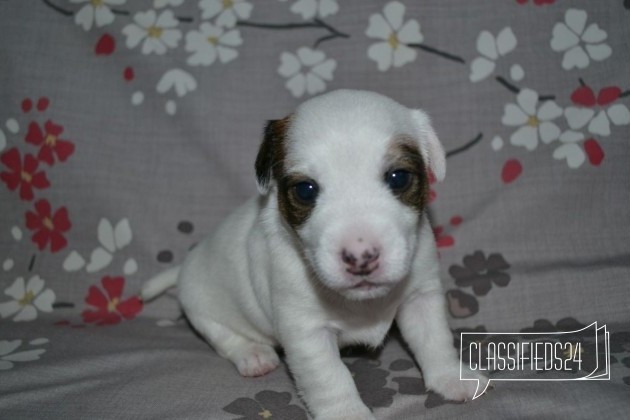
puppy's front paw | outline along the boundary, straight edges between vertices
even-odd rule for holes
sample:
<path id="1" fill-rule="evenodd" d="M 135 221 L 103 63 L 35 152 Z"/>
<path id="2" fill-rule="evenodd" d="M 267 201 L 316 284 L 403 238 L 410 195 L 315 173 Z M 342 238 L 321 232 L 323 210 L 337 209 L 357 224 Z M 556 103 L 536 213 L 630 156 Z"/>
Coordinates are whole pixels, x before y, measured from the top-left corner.
<path id="1" fill-rule="evenodd" d="M 467 401 L 472 400 L 477 389 L 477 381 L 460 379 L 460 370 L 458 365 L 450 367 L 427 379 L 427 388 L 441 395 L 448 400 L 459 401 Z M 486 376 L 474 371 L 470 371 L 468 368 L 464 367 L 461 374 L 461 378 L 474 379 L 478 379 L 480 391 L 484 390 L 489 380 Z"/>
<path id="2" fill-rule="evenodd" d="M 255 377 L 262 376 L 274 370 L 279 365 L 280 361 L 276 351 L 271 347 L 267 345 L 253 343 L 245 348 L 241 349 L 230 357 L 236 366 L 241 375 L 247 377 Z"/>

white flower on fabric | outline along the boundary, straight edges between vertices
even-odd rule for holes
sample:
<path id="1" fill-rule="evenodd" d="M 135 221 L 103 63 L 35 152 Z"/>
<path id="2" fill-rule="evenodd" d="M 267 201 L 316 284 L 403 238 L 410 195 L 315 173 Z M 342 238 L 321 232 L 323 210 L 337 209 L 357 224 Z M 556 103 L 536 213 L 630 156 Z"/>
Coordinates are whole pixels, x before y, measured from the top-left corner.
<path id="1" fill-rule="evenodd" d="M 71 0 L 72 3 L 86 3 L 79 11 L 75 13 L 74 20 L 77 25 L 81 26 L 84 30 L 89 31 L 94 24 L 98 27 L 102 27 L 112 23 L 116 17 L 108 6 L 118 6 L 124 4 L 126 0 Z"/>
<path id="2" fill-rule="evenodd" d="M 477 38 L 477 49 L 481 56 L 474 59 L 471 66 L 470 78 L 471 82 L 478 82 L 486 78 L 494 72 L 496 66 L 495 61 L 501 56 L 503 56 L 514 50 L 517 44 L 516 38 L 511 28 L 507 27 L 500 31 L 496 38 L 488 31 L 482 31 Z"/>
<path id="3" fill-rule="evenodd" d="M 253 5 L 244 0 L 201 0 L 198 5 L 202 10 L 202 19 L 209 19 L 218 16 L 217 20 L 214 22 L 218 25 L 228 28 L 234 27 L 239 19 L 244 20 L 249 18 L 253 9 Z"/>
<path id="4" fill-rule="evenodd" d="M 197 88 L 197 83 L 193 76 L 181 69 L 170 69 L 161 78 L 157 85 L 156 89 L 159 93 L 163 94 L 172 89 L 174 90 L 178 97 L 182 97 Z M 128 224 L 127 218 L 123 220 Z M 119 225 L 123 222 L 122 220 Z"/>
<path id="5" fill-rule="evenodd" d="M 208 66 L 213 64 L 218 58 L 221 63 L 227 63 L 237 58 L 238 54 L 236 47 L 240 46 L 243 42 L 239 30 L 235 29 L 226 29 L 220 26 L 216 26 L 204 21 L 200 26 L 198 31 L 193 30 L 187 33 L 186 38 L 186 51 L 194 53 L 186 59 L 189 65 L 201 65 Z"/>
<path id="6" fill-rule="evenodd" d="M 521 126 L 518 130 L 511 135 L 510 140 L 511 144 L 519 146 L 523 146 L 530 151 L 534 150 L 538 144 L 539 138 L 545 143 L 549 143 L 559 138 L 560 134 L 560 130 L 557 125 L 550 121 L 562 115 L 563 111 L 553 100 L 546 101 L 538 108 L 539 94 L 530 89 L 522 89 L 517 96 L 517 104 L 506 104 L 502 120 L 503 124 L 509 126 Z"/>
<path id="7" fill-rule="evenodd" d="M 114 227 L 108 219 L 102 218 L 99 223 L 97 230 L 97 237 L 101 245 L 94 249 L 90 255 L 90 259 L 86 266 L 86 260 L 76 251 L 72 251 L 65 259 L 63 265 L 64 270 L 72 272 L 77 271 L 85 266 L 88 273 L 96 272 L 106 267 L 112 262 L 115 252 L 124 248 L 132 241 L 132 232 L 129 224 L 129 220 L 125 218 L 119 221 Z"/>
<path id="8" fill-rule="evenodd" d="M 52 312 L 52 305 L 55 300 L 55 293 L 50 289 L 44 289 L 45 282 L 36 274 L 26 284 L 23 277 L 18 277 L 15 281 L 9 288 L 5 290 L 5 294 L 14 299 L 0 304 L 0 317 L 5 318 L 15 315 L 13 320 L 17 322 L 22 321 L 31 321 L 36 319 L 38 310 L 45 312 Z"/>
<path id="9" fill-rule="evenodd" d="M 371 38 L 375 38 L 383 41 L 371 45 L 368 49 L 368 57 L 377 62 L 379 71 L 388 71 L 392 66 L 400 67 L 416 59 L 417 53 L 415 50 L 408 46 L 408 44 L 418 44 L 423 42 L 423 36 L 420 31 L 420 25 L 416 20 L 412 19 L 404 21 L 405 6 L 397 1 L 387 3 L 383 10 L 383 15 L 379 14 L 373 14 L 370 18 L 369 25 L 366 31 L 366 35 Z"/>
<path id="10" fill-rule="evenodd" d="M 610 46 L 604 42 L 607 38 L 607 33 L 603 30 L 595 23 L 586 26 L 588 16 L 584 10 L 570 9 L 565 12 L 565 21 L 556 23 L 553 29 L 553 34 L 550 44 L 553 51 L 560 52 L 564 52 L 562 64 L 563 69 L 568 70 L 575 68 L 584 69 L 589 65 L 591 59 L 598 61 L 604 60 L 611 56 L 612 50 Z"/>
<path id="11" fill-rule="evenodd" d="M 339 11 L 339 6 L 336 0 L 298 0 L 292 4 L 290 10 L 295 14 L 301 15 L 304 20 L 309 20 L 317 17 L 322 18 L 335 14 Z M 283 2 L 288 0 L 279 0 Z"/>
<path id="12" fill-rule="evenodd" d="M 4 340 L 0 340 L 0 370 L 8 370 L 14 368 L 14 362 L 24 362 L 38 360 L 41 354 L 45 353 L 46 349 L 36 349 L 17 352 L 16 351 L 22 344 L 22 340 L 16 340 L 10 341 Z M 33 341 L 29 344 L 34 345 L 44 344 L 48 342 L 48 339 L 38 339 Z"/>
<path id="13" fill-rule="evenodd" d="M 168 6 L 173 7 L 177 7 L 183 4 L 184 0 L 154 0 L 154 7 L 157 8 L 163 8 Z"/>
<path id="14" fill-rule="evenodd" d="M 584 140 L 585 136 L 581 133 L 568 130 L 561 134 L 559 138 L 561 144 L 554 150 L 553 155 L 554 159 L 559 160 L 565 159 L 568 166 L 572 169 L 577 169 L 586 161 L 586 155 L 584 151 L 578 143 Z"/>
<path id="15" fill-rule="evenodd" d="M 630 124 L 630 111 L 625 104 L 615 104 L 605 109 L 599 110 L 599 112 L 591 108 L 569 107 L 565 109 L 564 114 L 569 126 L 573 130 L 579 130 L 587 126 L 589 132 L 596 135 L 607 136 L 611 135 L 611 123 L 617 126 Z"/>
<path id="16" fill-rule="evenodd" d="M 165 10 L 158 15 L 155 10 L 151 10 L 144 12 L 139 12 L 134 15 L 133 19 L 135 23 L 125 26 L 122 31 L 127 37 L 126 44 L 128 48 L 134 48 L 143 41 L 141 52 L 147 54 L 155 53 L 159 55 L 166 53 L 167 49 L 177 47 L 182 35 L 180 30 L 175 29 L 179 23 L 171 10 Z"/>
<path id="17" fill-rule="evenodd" d="M 336 61 L 332 58 L 326 59 L 326 55 L 323 52 L 306 47 L 302 47 L 297 50 L 296 55 L 285 51 L 281 55 L 281 64 L 278 70 L 279 74 L 288 79 L 285 85 L 291 92 L 294 97 L 300 97 L 307 93 L 311 95 L 325 91 L 326 87 L 325 81 L 333 81 L 333 73 L 337 65 Z"/>

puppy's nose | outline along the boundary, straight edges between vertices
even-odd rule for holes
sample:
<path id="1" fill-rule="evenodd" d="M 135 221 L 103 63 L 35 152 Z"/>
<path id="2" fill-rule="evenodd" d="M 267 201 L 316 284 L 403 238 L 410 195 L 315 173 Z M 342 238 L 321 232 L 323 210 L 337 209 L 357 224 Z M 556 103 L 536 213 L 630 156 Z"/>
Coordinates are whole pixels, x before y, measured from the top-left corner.
<path id="1" fill-rule="evenodd" d="M 362 238 L 357 238 L 357 240 L 353 241 L 342 249 L 341 258 L 346 267 L 346 271 L 357 276 L 366 276 L 370 274 L 379 267 L 379 260 L 380 252 L 378 247 L 367 242 Z"/>

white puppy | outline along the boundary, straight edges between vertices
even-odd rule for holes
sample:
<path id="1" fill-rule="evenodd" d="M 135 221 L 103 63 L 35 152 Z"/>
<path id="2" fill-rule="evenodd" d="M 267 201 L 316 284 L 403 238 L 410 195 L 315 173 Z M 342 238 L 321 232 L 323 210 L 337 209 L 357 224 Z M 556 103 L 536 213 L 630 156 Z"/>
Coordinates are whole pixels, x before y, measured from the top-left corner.
<path id="1" fill-rule="evenodd" d="M 386 97 L 372 92 L 339 90 L 305 101 L 291 116 L 268 123 L 256 162 L 256 171 L 260 195 L 250 200 L 228 217 L 211 237 L 196 246 L 181 266 L 156 277 L 145 286 L 141 294 L 146 301 L 178 282 L 180 302 L 190 322 L 220 355 L 232 361 L 243 376 L 262 376 L 278 366 L 279 360 L 275 348 L 282 347 L 299 391 L 313 415 L 319 419 L 368 419 L 374 416 L 362 402 L 351 375 L 339 356 L 339 346 L 361 343 L 376 347 L 380 346 L 394 319 L 421 367 L 427 387 L 450 400 L 467 400 L 475 394 L 476 381 L 460 381 L 460 366 L 447 321 L 444 295 L 441 287 L 435 240 L 426 215 L 429 169 L 439 181 L 445 177 L 445 153 L 425 113 L 407 108 Z M 478 375 L 483 387 L 488 379 Z"/>

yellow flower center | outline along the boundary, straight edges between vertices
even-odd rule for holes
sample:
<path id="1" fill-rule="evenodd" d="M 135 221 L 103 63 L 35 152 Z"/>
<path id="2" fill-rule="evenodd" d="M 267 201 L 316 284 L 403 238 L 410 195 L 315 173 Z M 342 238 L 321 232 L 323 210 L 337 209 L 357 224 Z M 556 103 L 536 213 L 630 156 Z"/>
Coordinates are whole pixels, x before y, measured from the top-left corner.
<path id="1" fill-rule="evenodd" d="M 93 7 L 98 8 L 103 6 L 103 0 L 92 0 L 90 1 Z"/>
<path id="2" fill-rule="evenodd" d="M 388 42 L 392 48 L 392 49 L 396 50 L 398 47 L 400 43 L 396 33 L 394 32 L 392 32 L 387 41 L 389 41 Z"/>
<path id="3" fill-rule="evenodd" d="M 540 123 L 540 120 L 535 116 L 531 116 L 528 118 L 527 125 L 534 127 L 538 127 Z"/>
<path id="4" fill-rule="evenodd" d="M 29 183 L 31 183 L 33 178 L 31 174 L 25 171 L 22 171 L 21 174 L 21 179 L 26 182 Z"/>
<path id="5" fill-rule="evenodd" d="M 52 221 L 49 217 L 45 217 L 47 218 L 44 218 L 43 222 L 42 222 L 45 227 L 49 230 L 54 230 L 54 225 Z"/>
<path id="6" fill-rule="evenodd" d="M 234 5 L 234 0 L 223 0 L 223 8 L 226 9 L 232 8 Z"/>
<path id="7" fill-rule="evenodd" d="M 47 135 L 44 142 L 45 144 L 45 145 L 49 146 L 54 147 L 57 141 L 57 137 L 56 136 L 51 134 L 47 134 Z"/>
<path id="8" fill-rule="evenodd" d="M 209 43 L 215 46 L 217 45 L 219 40 L 218 37 L 211 36 L 207 38 L 208 43 Z"/>
<path id="9" fill-rule="evenodd" d="M 269 410 L 265 409 L 264 410 L 258 413 L 258 414 L 261 418 L 266 419 L 272 418 L 272 414 Z"/>
<path id="10" fill-rule="evenodd" d="M 120 301 L 119 298 L 115 297 L 108 303 L 108 312 L 111 312 L 109 313 L 116 311 L 118 305 Z"/>
<path id="11" fill-rule="evenodd" d="M 34 293 L 30 290 L 27 290 L 25 294 L 18 302 L 19 305 L 21 306 L 25 306 L 29 304 L 33 301 L 35 297 Z"/>
<path id="12" fill-rule="evenodd" d="M 163 32 L 163 29 L 160 27 L 154 26 L 152 26 L 147 29 L 148 37 L 153 38 L 160 38 Z"/>

